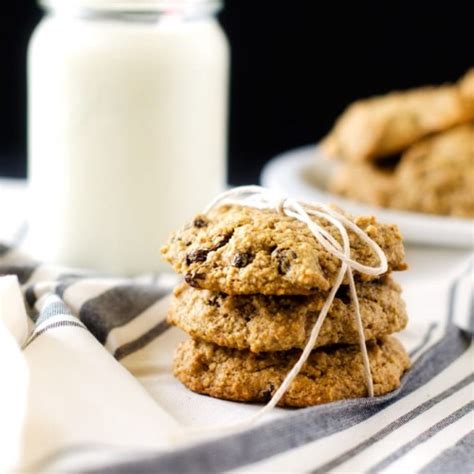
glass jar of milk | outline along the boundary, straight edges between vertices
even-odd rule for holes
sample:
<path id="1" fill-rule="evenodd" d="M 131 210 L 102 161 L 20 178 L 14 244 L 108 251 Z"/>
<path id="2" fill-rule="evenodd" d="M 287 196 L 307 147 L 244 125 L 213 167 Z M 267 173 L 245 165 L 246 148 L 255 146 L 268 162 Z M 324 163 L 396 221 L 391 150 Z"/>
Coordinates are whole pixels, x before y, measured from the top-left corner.
<path id="1" fill-rule="evenodd" d="M 223 190 L 225 182 L 228 69 L 229 57 L 227 40 L 215 18 L 221 2 L 200 0 L 46 0 L 42 2 L 46 14 L 34 32 L 30 43 L 28 59 L 28 78 L 29 178 L 31 197 L 30 229 L 27 247 L 40 260 L 125 274 L 136 274 L 154 270 L 160 266 L 159 248 L 167 240 L 169 233 L 198 211 L 217 193 Z"/>

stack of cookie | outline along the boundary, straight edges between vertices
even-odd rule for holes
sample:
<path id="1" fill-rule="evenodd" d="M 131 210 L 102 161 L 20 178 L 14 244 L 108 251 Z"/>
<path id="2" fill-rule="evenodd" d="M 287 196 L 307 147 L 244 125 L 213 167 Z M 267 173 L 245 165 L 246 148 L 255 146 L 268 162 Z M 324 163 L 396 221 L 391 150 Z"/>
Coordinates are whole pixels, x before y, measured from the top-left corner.
<path id="1" fill-rule="evenodd" d="M 169 322 L 186 331 L 192 338 L 179 346 L 175 356 L 174 371 L 177 378 L 191 390 L 223 399 L 252 402 L 266 402 L 271 398 L 297 360 L 330 290 L 333 287 L 341 262 L 321 246 L 304 223 L 273 211 L 235 205 L 223 205 L 197 217 L 180 231 L 173 234 L 169 243 L 162 248 L 163 255 L 185 279 L 175 290 L 168 316 Z M 409 366 L 409 358 L 400 343 L 390 334 L 404 328 L 407 322 L 405 306 L 400 295 L 400 287 L 394 282 L 389 272 L 406 269 L 402 239 L 396 226 L 380 224 L 372 217 L 360 217 L 353 220 L 384 251 L 388 262 L 388 274 L 378 277 L 354 273 L 376 396 L 386 393 L 398 386 L 402 375 Z M 354 311 L 346 281 L 337 293 L 311 355 L 280 401 L 281 406 L 303 407 L 348 398 L 367 396 L 367 390 Z M 374 266 L 378 264 L 377 255 L 350 231 L 352 258 L 365 265 Z M 326 221 L 315 219 L 338 240 L 338 233 Z"/>
<path id="2" fill-rule="evenodd" d="M 339 160 L 340 163 L 328 185 L 331 191 L 349 198 L 385 207 L 460 217 L 474 217 L 474 104 L 474 69 L 470 69 L 458 83 L 432 87 L 423 87 L 357 101 L 346 109 L 322 143 L 322 149 L 325 154 Z"/>

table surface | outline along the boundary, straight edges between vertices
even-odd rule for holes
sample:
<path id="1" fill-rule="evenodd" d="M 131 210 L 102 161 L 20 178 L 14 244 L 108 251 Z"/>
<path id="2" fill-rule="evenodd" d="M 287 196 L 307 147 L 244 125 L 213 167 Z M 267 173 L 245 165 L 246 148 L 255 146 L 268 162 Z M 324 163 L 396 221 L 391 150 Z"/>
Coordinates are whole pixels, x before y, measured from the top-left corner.
<path id="1" fill-rule="evenodd" d="M 437 291 L 433 292 L 433 288 L 440 288 L 440 293 L 448 289 L 439 278 L 454 272 L 455 268 L 463 264 L 472 252 L 465 249 L 455 249 L 409 245 L 407 249 L 407 260 L 410 266 L 410 271 L 397 273 L 396 279 L 404 289 L 404 297 L 410 317 L 410 331 L 416 331 L 419 324 L 426 324 L 426 313 L 430 313 L 430 307 L 436 305 L 440 306 L 436 298 Z M 176 398 L 176 391 L 173 387 L 178 383 L 169 375 L 169 383 L 163 381 L 153 375 L 149 377 L 144 370 L 142 376 L 137 378 L 159 405 L 166 407 L 175 407 L 172 414 L 179 418 L 178 414 L 191 418 L 190 410 L 195 421 L 203 423 L 207 420 L 212 420 L 216 413 L 216 406 L 221 406 L 221 411 L 227 415 L 228 403 L 204 397 L 198 414 L 194 413 L 194 405 L 184 402 L 191 396 L 183 389 L 183 398 Z M 5 235 L 12 234 L 26 219 L 28 208 L 28 199 L 25 182 L 21 180 L 10 180 L 0 179 L 0 243 L 5 239 Z M 245 404 L 236 404 L 233 413 L 236 417 L 244 417 L 250 407 Z M 149 360 L 143 353 L 139 356 L 145 360 Z M 150 343 L 148 350 L 152 351 L 153 347 Z M 274 416 L 279 416 L 277 411 Z"/>

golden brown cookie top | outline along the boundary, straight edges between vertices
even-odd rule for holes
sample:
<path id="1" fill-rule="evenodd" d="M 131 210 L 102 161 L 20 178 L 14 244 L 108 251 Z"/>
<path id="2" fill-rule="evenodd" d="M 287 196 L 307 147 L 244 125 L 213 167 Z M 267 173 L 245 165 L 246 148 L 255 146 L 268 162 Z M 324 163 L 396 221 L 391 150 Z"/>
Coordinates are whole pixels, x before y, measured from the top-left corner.
<path id="1" fill-rule="evenodd" d="M 339 259 L 324 249 L 304 223 L 271 210 L 232 205 L 224 205 L 210 211 L 207 215 L 199 215 L 182 229 L 172 235 L 169 243 L 161 249 L 162 254 L 178 273 L 183 274 L 187 283 L 193 287 L 233 294 L 260 294 L 275 295 L 308 294 L 320 290 L 331 289 L 341 264 Z M 354 217 L 353 222 L 381 247 L 387 258 L 389 270 L 402 270 L 406 268 L 402 238 L 397 226 L 378 223 L 373 216 Z M 353 233 L 349 232 L 352 258 L 365 265 L 377 266 L 379 262 L 373 251 Z M 313 219 L 340 241 L 338 233 L 333 226 L 323 219 Z M 359 274 L 358 278 L 364 280 L 374 279 L 374 277 Z"/>
<path id="2" fill-rule="evenodd" d="M 195 338 L 226 347 L 240 349 L 249 349 L 253 352 L 283 351 L 295 348 L 303 349 L 327 297 L 327 292 L 320 292 L 309 295 L 286 296 L 240 295 L 235 296 L 203 290 L 197 290 L 182 282 L 175 290 L 168 314 L 168 321 L 177 326 Z M 405 305 L 401 297 L 401 288 L 389 277 L 371 282 L 357 282 L 356 285 L 364 334 L 366 340 L 382 337 L 403 329 L 408 321 Z M 359 344 L 359 338 L 354 309 L 349 293 L 349 287 L 345 285 L 338 291 L 320 331 L 315 348 L 337 344 Z"/>
<path id="3" fill-rule="evenodd" d="M 300 355 L 300 351 L 275 352 L 256 354 L 245 351 L 223 348 L 213 344 L 195 340 L 187 340 L 178 347 L 174 361 L 174 374 L 184 385 L 194 391 L 223 399 L 252 402 L 267 402 L 274 394 Z M 303 407 L 345 399 L 367 396 L 367 392 L 362 361 L 357 344 L 314 350 L 278 404 L 282 406 Z M 409 358 L 399 341 L 389 336 L 367 344 L 369 360 L 374 382 L 374 392 L 376 396 L 390 392 L 399 386 L 401 377 L 410 364 Z"/>

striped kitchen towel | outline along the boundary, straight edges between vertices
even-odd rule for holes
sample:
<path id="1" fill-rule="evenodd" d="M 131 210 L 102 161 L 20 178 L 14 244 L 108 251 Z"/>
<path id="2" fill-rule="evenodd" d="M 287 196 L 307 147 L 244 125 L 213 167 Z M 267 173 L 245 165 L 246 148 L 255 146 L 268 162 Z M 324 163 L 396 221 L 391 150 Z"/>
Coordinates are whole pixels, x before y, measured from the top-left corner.
<path id="1" fill-rule="evenodd" d="M 414 363 L 398 390 L 382 397 L 344 401 L 301 410 L 276 409 L 259 424 L 241 433 L 204 433 L 199 441 L 178 442 L 172 435 L 182 425 L 202 426 L 233 422 L 255 413 L 256 406 L 213 399 L 189 392 L 174 379 L 170 370 L 173 349 L 184 335 L 168 325 L 165 318 L 168 294 L 177 279 L 169 275 L 149 275 L 133 279 L 115 278 L 33 262 L 10 246 L 0 246 L 0 275 L 14 275 L 0 279 L 0 345 L 2 392 L 0 442 L 9 448 L 0 466 L 31 471 L 132 472 L 196 473 L 241 472 L 401 472 L 473 472 L 473 350 L 471 339 L 474 323 L 472 289 L 472 258 L 468 252 L 428 249 L 409 249 L 408 256 L 412 270 L 400 276 L 411 320 L 408 329 L 399 335 Z M 25 297 L 26 313 L 20 303 L 17 279 Z"/>

